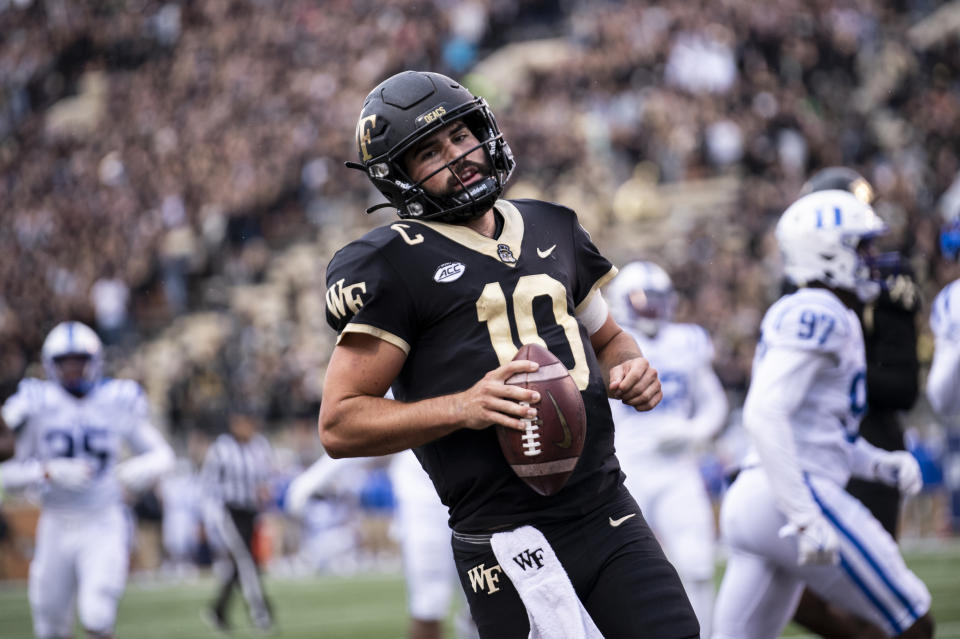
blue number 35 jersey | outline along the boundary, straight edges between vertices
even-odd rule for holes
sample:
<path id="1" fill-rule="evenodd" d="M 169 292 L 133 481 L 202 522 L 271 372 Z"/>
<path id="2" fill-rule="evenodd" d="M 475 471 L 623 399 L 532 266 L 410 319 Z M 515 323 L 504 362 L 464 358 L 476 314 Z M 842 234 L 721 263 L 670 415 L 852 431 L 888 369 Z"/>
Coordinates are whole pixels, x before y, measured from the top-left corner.
<path id="1" fill-rule="evenodd" d="M 95 509 L 121 500 L 122 492 L 113 470 L 125 448 L 135 454 L 149 449 L 156 436 L 150 421 L 149 403 L 141 386 L 131 379 L 104 379 L 83 397 L 78 398 L 68 393 L 57 382 L 28 378 L 21 381 L 17 391 L 3 405 L 3 417 L 17 432 L 17 459 L 35 459 L 43 461 L 59 458 L 83 459 L 90 464 L 94 472 L 94 479 L 88 487 L 79 492 L 48 484 L 43 495 L 43 508 L 78 509 Z"/>

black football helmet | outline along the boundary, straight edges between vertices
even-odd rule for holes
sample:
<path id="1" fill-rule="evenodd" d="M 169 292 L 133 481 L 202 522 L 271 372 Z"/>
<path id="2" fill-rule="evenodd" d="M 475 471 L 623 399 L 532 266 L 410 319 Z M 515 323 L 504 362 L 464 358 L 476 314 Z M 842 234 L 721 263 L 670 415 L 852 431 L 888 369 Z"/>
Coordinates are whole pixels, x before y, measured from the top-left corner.
<path id="1" fill-rule="evenodd" d="M 515 167 L 512 152 L 503 138 L 495 119 L 486 102 L 449 77 L 434 72 L 404 71 L 389 78 L 376 87 L 366 98 L 356 128 L 359 162 L 346 162 L 347 167 L 363 170 L 389 202 L 370 207 L 366 213 L 388 206 L 395 207 L 399 217 L 457 222 L 477 217 L 490 209 L 501 194 Z M 476 147 L 416 183 L 411 179 L 402 160 L 405 152 L 417 143 L 449 123 L 461 119 L 480 142 Z M 449 170 L 456 175 L 450 166 L 478 148 L 484 148 L 491 174 L 452 195 L 438 196 L 427 192 L 422 184 L 440 171 Z"/>
<path id="2" fill-rule="evenodd" d="M 809 178 L 801 188 L 800 197 L 817 191 L 832 190 L 841 190 L 850 192 L 865 204 L 872 204 L 875 197 L 873 187 L 861 174 L 854 170 L 846 167 L 828 167 L 819 171 Z"/>

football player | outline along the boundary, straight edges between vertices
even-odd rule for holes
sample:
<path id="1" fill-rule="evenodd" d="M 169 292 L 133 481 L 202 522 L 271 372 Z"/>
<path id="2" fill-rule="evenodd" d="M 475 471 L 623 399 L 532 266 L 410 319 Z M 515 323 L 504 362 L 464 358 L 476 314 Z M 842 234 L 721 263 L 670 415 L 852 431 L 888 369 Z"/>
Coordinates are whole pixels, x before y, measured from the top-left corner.
<path id="1" fill-rule="evenodd" d="M 636 340 L 647 358 L 659 373 L 663 398 L 655 410 L 639 413 L 619 402 L 610 401 L 616 427 L 615 446 L 626 476 L 626 486 L 634 496 L 651 527 L 662 543 L 667 556 L 677 569 L 700 623 L 702 636 L 709 636 L 714 596 L 714 549 L 716 538 L 713 510 L 699 469 L 698 452 L 725 424 L 729 404 L 712 365 L 713 347 L 709 336 L 701 326 L 672 322 L 677 297 L 669 275 L 656 263 L 638 261 L 625 265 L 605 292 L 614 317 Z"/>
<path id="2" fill-rule="evenodd" d="M 647 635 L 661 637 L 696 637 L 699 626 L 680 582 L 625 488 L 614 448 L 608 395 L 641 410 L 650 410 L 661 398 L 659 379 L 633 340 L 610 316 L 599 290 L 617 271 L 599 252 L 570 209 L 541 201 L 500 199 L 516 163 L 486 102 L 450 78 L 436 73 L 405 71 L 382 82 L 366 97 L 355 132 L 360 162 L 348 164 L 363 171 L 388 201 L 379 207 L 394 207 L 401 219 L 374 230 L 335 253 L 327 270 L 327 320 L 340 335 L 328 365 L 319 420 L 320 440 L 331 457 L 381 455 L 412 447 L 448 510 L 458 573 L 481 637 L 525 636 L 529 630 L 528 613 L 489 545 L 492 533 L 531 524 L 543 533 L 564 566 L 587 612 L 605 636 Z M 537 393 L 504 382 L 515 374 L 536 371 L 535 362 L 512 359 L 524 342 L 545 346 L 565 364 L 582 393 L 587 417 L 586 444 L 573 473 L 562 491 L 541 497 L 515 475 L 503 457 L 493 425 L 523 431 L 523 419 L 536 417 Z M 390 386 L 397 400 L 382 397 Z"/>
<path id="3" fill-rule="evenodd" d="M 953 417 L 960 413 L 960 393 L 956 393 L 960 385 L 960 310 L 960 279 L 954 279 L 938 293 L 931 310 L 930 325 L 935 341 L 935 347 L 933 359 L 926 383 L 926 395 L 933 409 L 942 416 Z M 960 198 L 951 200 L 945 196 L 941 204 L 944 216 L 940 237 L 941 255 L 952 264 L 946 272 L 955 277 L 960 276 L 960 270 L 954 265 L 960 254 Z"/>
<path id="4" fill-rule="evenodd" d="M 860 423 L 860 435 L 872 444 L 886 450 L 906 450 L 900 414 L 913 406 L 919 394 L 919 371 L 916 318 L 920 305 L 918 287 L 905 262 L 895 253 L 887 253 L 877 260 L 874 276 L 883 283 L 879 296 L 857 308 L 865 340 L 867 409 Z M 854 618 L 824 601 L 807 589 L 800 600 L 794 619 L 799 624 L 828 639 L 861 636 L 866 630 L 864 621 Z M 864 504 L 896 540 L 902 495 L 896 487 L 852 477 L 846 490 Z M 874 191 L 870 183 L 859 173 L 847 167 L 828 167 L 817 172 L 801 187 L 801 195 L 818 191 L 838 189 L 850 192 L 867 204 L 873 204 Z"/>
<path id="5" fill-rule="evenodd" d="M 75 606 L 88 637 L 112 637 L 118 603 L 126 584 L 130 544 L 130 529 L 124 503 L 125 494 L 136 494 L 146 489 L 174 464 L 174 452 L 151 424 L 149 404 L 142 387 L 133 380 L 102 378 L 102 343 L 94 331 L 80 322 L 65 322 L 56 326 L 45 339 L 41 354 L 48 380 L 24 379 L 2 408 L 3 417 L 17 435 L 16 457 L 0 467 L 5 488 L 39 485 L 42 489 L 42 510 L 36 533 L 36 551 L 30 567 L 29 596 L 36 638 L 49 639 L 73 636 Z M 120 461 L 125 445 L 133 455 Z"/>
<path id="6" fill-rule="evenodd" d="M 288 489 L 285 502 L 287 513 L 302 518 L 308 499 L 315 494 L 329 495 L 336 492 L 335 485 L 346 469 L 357 465 L 367 468 L 386 462 L 396 502 L 395 520 L 402 554 L 410 619 L 408 634 L 409 639 L 440 639 L 443 635 L 443 625 L 451 606 L 457 587 L 456 570 L 450 546 L 450 530 L 447 523 L 447 510 L 439 500 L 433 485 L 412 452 L 408 450 L 386 457 L 363 457 L 334 459 L 327 456 L 322 457 L 292 481 Z M 457 615 L 458 636 L 467 639 L 476 636 L 476 629 L 467 611 L 465 615 Z"/>
<path id="7" fill-rule="evenodd" d="M 910 495 L 919 491 L 922 482 L 917 461 L 906 451 L 883 451 L 858 436 L 859 422 L 866 408 L 866 363 L 860 322 L 852 308 L 877 296 L 881 284 L 870 279 L 870 240 L 887 229 L 871 207 L 847 191 L 825 190 L 802 196 L 783 213 L 775 229 L 787 276 L 800 289 L 779 299 L 764 316 L 742 420 L 755 448 L 725 496 L 721 512 L 721 534 L 730 554 L 715 608 L 713 636 L 717 639 L 759 639 L 777 636 L 791 616 L 805 585 L 825 600 L 879 627 L 887 636 L 932 637 L 929 590 L 905 565 L 892 537 L 860 502 L 843 489 L 851 475 L 885 482 Z"/>

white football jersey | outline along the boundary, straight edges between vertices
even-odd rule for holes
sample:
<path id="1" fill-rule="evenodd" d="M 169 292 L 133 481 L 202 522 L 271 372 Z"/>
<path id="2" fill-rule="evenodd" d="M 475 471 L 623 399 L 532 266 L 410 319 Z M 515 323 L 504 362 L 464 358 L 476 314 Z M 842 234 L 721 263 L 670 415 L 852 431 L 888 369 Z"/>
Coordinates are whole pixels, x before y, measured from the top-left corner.
<path id="1" fill-rule="evenodd" d="M 960 280 L 956 280 L 946 285 L 938 294 L 931 308 L 930 321 L 931 330 L 936 338 L 941 338 L 960 343 Z"/>
<path id="2" fill-rule="evenodd" d="M 955 280 L 943 288 L 934 300 L 930 316 L 930 327 L 935 339 L 934 355 L 926 384 L 926 394 L 933 408 L 936 412 L 946 416 L 954 416 L 960 412 L 960 395 L 957 390 L 960 379 L 960 280 Z"/>
<path id="3" fill-rule="evenodd" d="M 81 398 L 74 397 L 57 382 L 28 378 L 22 380 L 15 394 L 8 398 L 2 409 L 3 418 L 17 433 L 16 457 L 10 463 L 29 460 L 45 461 L 60 457 L 83 459 L 90 462 L 94 470 L 94 478 L 88 487 L 80 491 L 69 490 L 47 483 L 43 493 L 43 507 L 74 510 L 98 508 L 121 501 L 122 491 L 114 471 L 124 443 L 136 454 L 155 448 L 159 435 L 151 425 L 147 398 L 141 386 L 135 381 L 124 379 L 106 379 Z"/>
<path id="4" fill-rule="evenodd" d="M 658 373 L 663 395 L 661 402 L 651 411 L 639 412 L 618 400 L 610 400 L 611 408 L 616 425 L 615 442 L 618 457 L 629 467 L 629 457 L 655 455 L 658 445 L 664 438 L 670 438 L 676 429 L 695 427 L 690 422 L 705 406 L 716 415 L 706 416 L 711 423 L 700 436 L 707 437 L 717 431 L 726 417 L 726 400 L 712 367 L 714 352 L 710 337 L 702 327 L 693 324 L 665 323 L 653 338 L 639 331 L 625 328 L 636 340 L 643 354 Z"/>
<path id="5" fill-rule="evenodd" d="M 831 292 L 817 288 L 802 288 L 795 293 L 782 297 L 767 312 L 761 324 L 762 335 L 755 354 L 753 370 L 755 376 L 762 360 L 764 368 L 775 367 L 777 355 L 787 352 L 808 352 L 811 357 L 827 355 L 831 365 L 816 376 L 808 389 L 780 388 L 783 397 L 800 403 L 789 419 L 800 467 L 805 471 L 831 478 L 840 485 L 845 485 L 850 476 L 852 444 L 858 436 L 859 424 L 866 409 L 866 365 L 863 335 L 858 317 Z M 757 459 L 751 453 L 747 466 Z"/>

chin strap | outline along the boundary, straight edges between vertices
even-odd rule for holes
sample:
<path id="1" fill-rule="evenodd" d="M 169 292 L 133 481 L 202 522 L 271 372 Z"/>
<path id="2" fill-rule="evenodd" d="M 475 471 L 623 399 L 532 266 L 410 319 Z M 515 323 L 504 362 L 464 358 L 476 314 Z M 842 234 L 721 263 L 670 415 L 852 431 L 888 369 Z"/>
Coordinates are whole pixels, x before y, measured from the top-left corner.
<path id="1" fill-rule="evenodd" d="M 379 203 L 370 207 L 366 209 L 365 213 L 370 214 L 378 210 L 385 208 L 395 208 L 394 205 L 388 202 L 382 202 L 384 203 Z"/>

